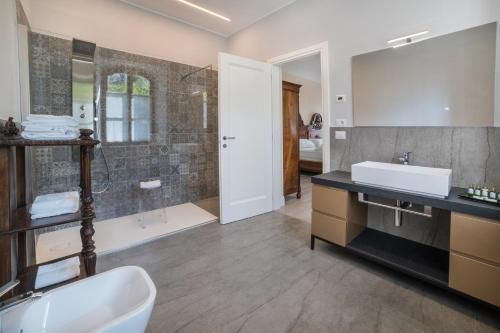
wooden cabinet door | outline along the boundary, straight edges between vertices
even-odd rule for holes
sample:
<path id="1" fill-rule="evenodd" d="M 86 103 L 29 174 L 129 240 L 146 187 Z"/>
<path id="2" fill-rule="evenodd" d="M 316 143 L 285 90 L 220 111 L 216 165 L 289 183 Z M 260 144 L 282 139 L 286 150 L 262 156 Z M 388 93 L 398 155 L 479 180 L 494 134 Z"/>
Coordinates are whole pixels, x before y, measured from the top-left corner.
<path id="1" fill-rule="evenodd" d="M 283 81 L 283 161 L 284 195 L 288 195 L 296 192 L 300 194 L 299 148 L 299 92 L 300 86 L 289 82 Z"/>

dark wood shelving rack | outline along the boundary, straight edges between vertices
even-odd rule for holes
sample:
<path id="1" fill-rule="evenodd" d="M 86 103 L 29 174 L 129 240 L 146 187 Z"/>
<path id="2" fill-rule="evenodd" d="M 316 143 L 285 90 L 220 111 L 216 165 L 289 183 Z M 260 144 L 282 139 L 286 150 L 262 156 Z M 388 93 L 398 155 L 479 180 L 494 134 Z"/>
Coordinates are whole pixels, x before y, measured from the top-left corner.
<path id="1" fill-rule="evenodd" d="M 12 277 L 12 246 L 17 243 L 17 278 L 21 283 L 8 297 L 14 296 L 34 289 L 35 280 L 39 265 L 27 266 L 26 240 L 26 232 L 37 229 L 81 221 L 81 227 L 80 231 L 82 243 L 82 252 L 54 260 L 49 263 L 67 259 L 74 256 L 79 256 L 81 263 L 80 276 L 65 283 L 71 282 L 95 274 L 96 258 L 93 236 L 94 235 L 93 220 L 95 216 L 91 186 L 91 156 L 93 148 L 100 142 L 92 138 L 93 131 L 89 129 L 80 129 L 80 138 L 73 140 L 46 140 L 40 141 L 28 140 L 18 137 L 11 137 L 0 135 L 0 253 L 1 257 L 0 268 L 0 286 L 10 281 Z M 26 178 L 25 161 L 26 147 L 50 147 L 53 146 L 80 146 L 80 210 L 76 213 L 32 220 L 29 212 L 31 207 L 26 201 Z M 61 283 L 44 289 L 50 289 L 65 284 Z"/>

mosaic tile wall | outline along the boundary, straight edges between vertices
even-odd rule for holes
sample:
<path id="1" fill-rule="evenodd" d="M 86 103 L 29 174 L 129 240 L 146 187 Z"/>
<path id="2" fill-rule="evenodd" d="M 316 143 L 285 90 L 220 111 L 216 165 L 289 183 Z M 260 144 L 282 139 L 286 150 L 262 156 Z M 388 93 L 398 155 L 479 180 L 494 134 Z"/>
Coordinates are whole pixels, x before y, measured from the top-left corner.
<path id="1" fill-rule="evenodd" d="M 487 127 L 356 127 L 354 128 L 331 128 L 330 135 L 331 169 L 335 170 L 350 171 L 352 164 L 367 161 L 398 163 L 398 158 L 406 151 L 411 151 L 410 163 L 416 165 L 452 169 L 452 186 L 466 187 L 470 184 L 485 184 L 492 187 L 500 188 L 500 128 Z M 450 229 L 449 212 L 435 209 L 431 219 L 408 214 L 404 214 L 402 227 L 394 227 L 394 213 L 384 208 L 369 206 L 368 227 L 426 244 L 445 249 L 449 249 L 449 235 Z M 347 140 L 335 140 L 335 130 L 346 131 Z"/>
<path id="2" fill-rule="evenodd" d="M 149 210 L 218 196 L 217 111 L 217 72 L 211 70 L 201 71 L 181 81 L 182 76 L 196 69 L 196 67 L 97 47 L 95 59 L 97 71 L 96 82 L 102 83 L 108 73 L 123 72 L 144 76 L 151 81 L 151 137 L 148 143 L 103 143 L 102 148 L 109 165 L 111 181 L 110 189 L 102 194 L 95 194 L 97 221 L 132 214 L 142 210 Z M 71 115 L 71 41 L 34 33 L 31 39 L 31 74 L 32 114 Z M 33 151 L 33 186 L 35 195 L 77 188 L 79 179 L 79 164 L 74 162 L 70 147 L 37 149 Z M 97 149 L 93 163 L 93 185 L 96 192 L 106 186 L 107 173 L 101 152 Z M 161 189 L 146 192 L 139 189 L 139 181 L 160 179 L 162 183 Z M 208 95 L 207 128 L 203 128 L 203 99 L 197 92 L 206 90 Z M 106 105 L 104 97 L 100 104 L 100 118 L 104 118 Z"/>

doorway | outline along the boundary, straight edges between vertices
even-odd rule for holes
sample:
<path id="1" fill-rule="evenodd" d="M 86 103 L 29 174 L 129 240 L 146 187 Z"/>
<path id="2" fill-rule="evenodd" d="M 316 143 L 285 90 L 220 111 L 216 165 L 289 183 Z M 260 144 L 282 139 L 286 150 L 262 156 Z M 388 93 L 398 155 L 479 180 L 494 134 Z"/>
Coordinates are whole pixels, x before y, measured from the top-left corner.
<path id="1" fill-rule="evenodd" d="M 328 46 L 326 42 L 272 59 L 265 63 L 233 55 L 219 53 L 219 160 L 220 222 L 224 224 L 280 209 L 285 203 L 283 180 L 283 152 L 282 65 L 287 63 L 314 55 L 319 56 L 321 83 L 321 113 L 322 121 L 325 125 L 318 129 L 321 134 L 324 148 L 320 150 L 322 156 L 320 171 L 326 171 L 330 169 L 329 144 L 329 95 Z M 303 124 L 309 124 L 310 120 L 306 119 Z"/>
<path id="2" fill-rule="evenodd" d="M 311 199 L 311 176 L 330 171 L 330 155 L 329 134 L 330 120 L 329 103 L 328 46 L 326 42 L 314 46 L 289 53 L 269 60 L 268 62 L 279 66 L 281 70 L 280 88 L 274 90 L 282 95 L 282 104 L 279 109 L 283 114 L 281 128 L 282 138 L 280 143 L 283 156 L 283 177 L 280 183 L 276 182 L 275 187 L 281 185 L 283 189 L 283 201 L 281 207 L 275 207 L 285 214 L 305 221 L 310 222 Z M 299 180 L 289 176 L 294 174 L 296 168 L 298 170 Z M 298 117 L 296 125 L 293 120 L 295 113 Z M 294 109 L 296 103 L 299 110 Z M 289 134 L 296 131 L 295 135 Z"/>

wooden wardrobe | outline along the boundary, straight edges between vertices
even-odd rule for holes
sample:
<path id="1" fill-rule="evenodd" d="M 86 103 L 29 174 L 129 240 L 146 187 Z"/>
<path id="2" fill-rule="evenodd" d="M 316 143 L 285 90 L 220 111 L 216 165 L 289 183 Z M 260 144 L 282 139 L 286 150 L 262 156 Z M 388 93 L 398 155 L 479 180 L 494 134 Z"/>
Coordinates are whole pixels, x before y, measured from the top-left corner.
<path id="1" fill-rule="evenodd" d="M 299 94 L 301 85 L 299 85 L 285 81 L 282 82 L 283 108 L 283 161 L 284 195 L 296 193 L 297 198 L 301 198 L 299 158 L 300 160 L 299 149 Z"/>

